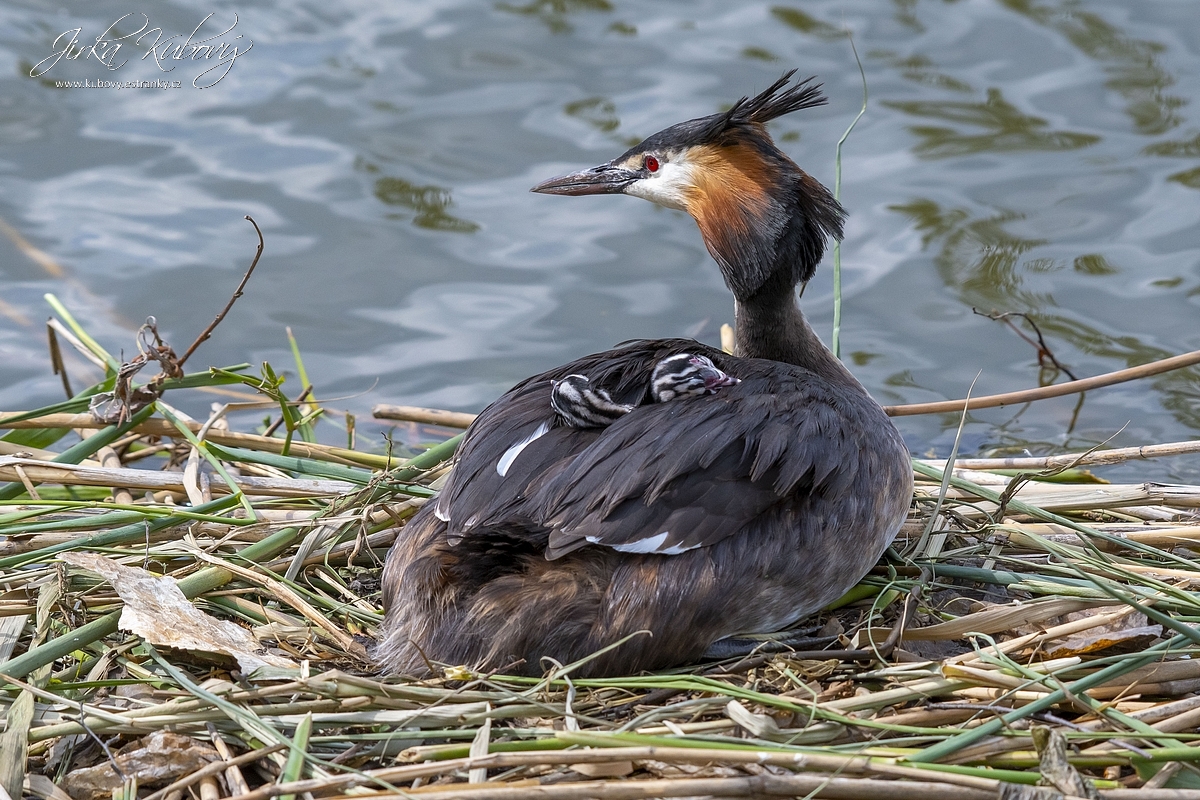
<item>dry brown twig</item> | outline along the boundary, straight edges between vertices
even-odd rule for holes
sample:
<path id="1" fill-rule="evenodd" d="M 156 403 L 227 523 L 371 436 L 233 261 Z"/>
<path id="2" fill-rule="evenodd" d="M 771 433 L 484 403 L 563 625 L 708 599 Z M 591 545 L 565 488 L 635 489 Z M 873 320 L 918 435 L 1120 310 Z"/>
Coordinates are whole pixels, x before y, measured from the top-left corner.
<path id="1" fill-rule="evenodd" d="M 74 396 L 62 357 L 61 349 L 53 325 L 47 323 L 48 344 L 51 358 L 51 366 L 54 374 L 60 376 L 67 398 L 70 398 Z"/>
<path id="2" fill-rule="evenodd" d="M 248 269 L 227 304 L 217 315 L 213 321 L 196 339 L 177 362 L 177 366 L 181 368 L 200 345 L 210 337 L 215 329 L 223 320 L 234 304 L 243 294 L 245 288 L 259 261 L 264 249 L 265 244 L 261 230 L 252 217 L 246 214 L 245 219 L 251 223 L 255 230 L 259 240 L 255 255 Z"/>
<path id="3" fill-rule="evenodd" d="M 1077 380 L 1076 376 L 1056 358 L 1043 337 L 1040 329 L 1030 315 L 1020 312 L 1001 312 L 994 310 L 989 313 L 982 312 L 972 306 L 972 313 L 996 321 L 1002 322 L 1012 330 L 1023 340 L 1035 348 L 1041 369 L 1058 369 L 1067 375 L 1070 380 Z M 1032 339 L 1011 322 L 1008 318 L 1013 316 L 1020 317 L 1032 328 L 1037 340 Z"/>
<path id="4" fill-rule="evenodd" d="M 259 240 L 255 255 L 250 266 L 225 306 L 193 342 L 182 357 L 178 357 L 173 349 L 159 336 L 156 318 L 150 315 L 137 333 L 138 355 L 119 366 L 113 391 L 96 394 L 89 405 L 89 411 L 97 420 L 107 423 L 124 423 L 136 412 L 158 399 L 162 392 L 162 384 L 166 379 L 182 377 L 184 364 L 200 345 L 209 338 L 241 296 L 263 253 L 264 241 L 261 230 L 255 221 L 247 215 L 246 219 L 253 225 Z M 132 378 L 152 361 L 160 365 L 160 373 L 143 386 L 135 387 Z M 52 361 L 57 351 L 57 343 L 51 332 Z"/>

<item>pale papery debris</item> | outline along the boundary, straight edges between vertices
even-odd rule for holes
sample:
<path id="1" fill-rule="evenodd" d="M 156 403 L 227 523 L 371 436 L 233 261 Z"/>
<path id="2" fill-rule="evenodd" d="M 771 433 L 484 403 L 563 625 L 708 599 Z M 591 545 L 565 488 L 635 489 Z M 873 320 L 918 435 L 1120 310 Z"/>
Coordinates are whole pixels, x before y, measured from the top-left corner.
<path id="1" fill-rule="evenodd" d="M 181 650 L 222 654 L 236 659 L 242 671 L 247 674 L 263 666 L 294 667 L 294 662 L 267 652 L 248 630 L 231 622 L 217 619 L 201 612 L 183 595 L 175 581 L 168 577 L 156 576 L 140 568 L 124 566 L 105 556 L 86 552 L 62 553 L 59 558 L 70 565 L 99 574 L 111 584 L 125 604 L 118 624 L 121 628 L 142 637 L 154 645 Z"/>

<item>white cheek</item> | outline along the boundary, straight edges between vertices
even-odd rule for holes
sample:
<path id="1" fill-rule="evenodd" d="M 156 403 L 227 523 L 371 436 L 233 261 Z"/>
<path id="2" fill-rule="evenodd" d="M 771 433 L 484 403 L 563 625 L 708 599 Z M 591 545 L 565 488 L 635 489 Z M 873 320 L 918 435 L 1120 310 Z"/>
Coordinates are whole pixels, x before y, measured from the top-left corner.
<path id="1" fill-rule="evenodd" d="M 624 191 L 627 194 L 645 199 L 668 208 L 686 211 L 686 191 L 692 184 L 690 166 L 675 162 L 667 162 L 662 164 L 658 172 L 631 185 Z"/>

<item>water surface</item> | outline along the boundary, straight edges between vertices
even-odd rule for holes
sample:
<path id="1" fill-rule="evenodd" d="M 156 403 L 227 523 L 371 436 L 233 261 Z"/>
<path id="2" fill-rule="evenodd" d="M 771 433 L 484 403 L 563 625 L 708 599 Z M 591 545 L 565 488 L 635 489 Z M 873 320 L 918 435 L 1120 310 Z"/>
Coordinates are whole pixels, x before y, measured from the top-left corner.
<path id="1" fill-rule="evenodd" d="M 11 230 L 0 238 L 0 409 L 25 409 L 62 399 L 45 350 L 43 293 L 54 292 L 109 350 L 133 353 L 135 330 L 150 313 L 175 347 L 184 348 L 226 300 L 254 250 L 250 213 L 266 232 L 267 252 L 245 296 L 196 359 L 213 364 L 267 361 L 290 369 L 286 327 L 297 337 L 318 396 L 364 419 L 373 403 L 390 402 L 475 411 L 525 376 L 627 338 L 690 335 L 714 344 L 733 306 L 690 218 L 631 198 L 553 198 L 527 193 L 532 184 L 566 170 L 599 163 L 667 124 L 720 110 L 794 67 L 823 81 L 831 103 L 772 123 L 773 135 L 806 170 L 832 186 L 835 144 L 861 106 L 862 88 L 847 31 L 863 59 L 871 101 L 843 153 L 842 200 L 851 213 L 844 248 L 843 356 L 883 404 L 936 400 L 989 393 L 1066 380 L 1010 328 L 973 311 L 1029 314 L 1060 364 L 1081 377 L 1200 348 L 1200 117 L 1200 33 L 1193 2 L 962 0 L 757 3 L 542 0 L 527 2 L 185 2 L 166 4 L 9 2 L 0 13 L 0 216 Z M 1200 378 L 1192 371 L 1024 407 L 976 412 L 966 426 L 962 453 L 1059 452 L 1107 441 L 1119 446 L 1197 438 L 1200 433 Z M 207 29 L 254 44 L 215 86 L 198 90 L 192 63 L 165 74 L 130 43 L 128 64 L 112 71 L 95 60 L 61 61 L 38 79 L 28 75 L 63 31 L 80 27 L 85 44 L 130 11 L 115 35 L 149 25 L 185 37 L 211 12 Z M 948 453 L 958 419 L 947 415 L 897 421 L 917 454 Z M 1200 481 L 1200 460 L 1180 458 L 1106 470 L 1113 479 Z M 805 310 L 827 341 L 833 319 L 829 258 L 803 298 Z M 180 79 L 181 89 L 55 88 L 55 80 L 149 80 Z M 99 377 L 95 368 L 74 357 L 67 364 L 76 386 Z M 197 395 L 184 408 L 202 415 L 212 398 Z M 360 422 L 360 433 L 378 441 L 382 427 Z"/>

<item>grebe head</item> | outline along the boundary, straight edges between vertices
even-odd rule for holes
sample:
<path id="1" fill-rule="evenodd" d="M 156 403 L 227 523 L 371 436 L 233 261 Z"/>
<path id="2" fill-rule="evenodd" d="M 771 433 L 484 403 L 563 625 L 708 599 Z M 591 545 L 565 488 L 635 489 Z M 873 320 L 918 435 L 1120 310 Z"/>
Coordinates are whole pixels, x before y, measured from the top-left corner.
<path id="1" fill-rule="evenodd" d="M 641 197 L 662 206 L 685 211 L 697 221 L 709 251 L 721 268 L 727 285 L 738 300 L 747 300 L 765 289 L 775 292 L 811 278 L 824 252 L 827 236 L 841 237 L 845 212 L 824 186 L 802 170 L 774 144 L 765 126 L 768 121 L 797 110 L 822 105 L 827 101 L 811 77 L 789 87 L 794 69 L 757 96 L 739 100 L 728 111 L 676 124 L 654 134 L 611 161 L 589 169 L 555 178 L 533 187 L 534 192 L 559 195 L 624 194 Z"/>
<path id="2" fill-rule="evenodd" d="M 652 375 L 651 393 L 656 402 L 665 402 L 679 397 L 703 395 L 715 393 L 718 389 L 738 384 L 740 380 L 722 371 L 706 356 L 684 353 L 665 358 L 657 364 Z"/>

